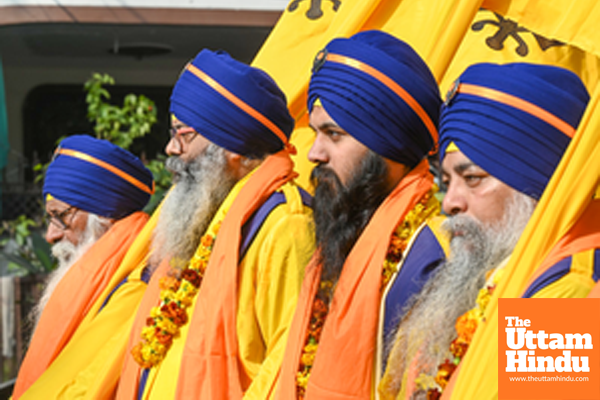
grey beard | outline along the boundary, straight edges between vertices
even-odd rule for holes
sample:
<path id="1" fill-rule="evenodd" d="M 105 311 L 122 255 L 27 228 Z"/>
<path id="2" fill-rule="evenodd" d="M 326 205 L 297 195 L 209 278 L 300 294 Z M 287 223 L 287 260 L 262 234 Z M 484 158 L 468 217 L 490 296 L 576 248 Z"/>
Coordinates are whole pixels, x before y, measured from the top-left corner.
<path id="1" fill-rule="evenodd" d="M 487 273 L 495 268 L 511 254 L 535 207 L 536 201 L 516 191 L 512 198 L 507 202 L 503 219 L 498 223 L 485 226 L 470 217 L 462 215 L 450 217 L 442 224 L 452 238 L 450 243 L 451 255 L 448 260 L 425 285 L 422 291 L 412 299 L 395 335 L 395 341 L 388 341 L 393 345 L 388 362 L 388 371 L 394 378 L 390 386 L 384 390 L 397 394 L 401 387 L 403 376 L 409 367 L 418 369 L 417 377 L 420 373 L 436 376 L 438 366 L 446 359 L 452 359 L 449 349 L 451 341 L 456 337 L 455 325 L 457 318 L 475 306 L 478 293 L 485 283 Z M 425 398 L 425 392 L 415 392 L 413 399 Z M 462 232 L 462 236 L 453 236 L 458 231 Z"/>
<path id="2" fill-rule="evenodd" d="M 85 229 L 82 233 L 76 246 L 68 240 L 64 239 L 53 245 L 51 250 L 53 255 L 58 261 L 58 267 L 48 277 L 41 297 L 39 301 L 32 311 L 32 320 L 36 325 L 47 303 L 56 287 L 68 271 L 111 226 L 110 220 L 105 218 L 89 212 Z"/>
<path id="3" fill-rule="evenodd" d="M 201 238 L 221 204 L 236 182 L 228 167 L 224 149 L 212 143 L 202 153 L 193 160 L 187 163 L 176 157 L 167 158 L 166 167 L 173 173 L 175 185 L 164 202 L 153 236 L 150 262 L 151 268 L 156 268 L 163 259 L 170 258 L 174 266 L 181 267 L 192 257 L 198 246 Z"/>

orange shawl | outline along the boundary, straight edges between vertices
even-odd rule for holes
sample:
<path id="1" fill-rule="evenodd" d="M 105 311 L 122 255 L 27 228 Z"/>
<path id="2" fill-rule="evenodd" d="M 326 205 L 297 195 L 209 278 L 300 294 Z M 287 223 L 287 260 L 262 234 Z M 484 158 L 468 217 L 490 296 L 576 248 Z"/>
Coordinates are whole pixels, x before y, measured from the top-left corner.
<path id="1" fill-rule="evenodd" d="M 561 260 L 567 257 L 580 252 L 600 247 L 600 199 L 596 199 L 591 201 L 577 221 L 564 237 L 556 244 L 545 258 L 543 262 L 529 280 L 529 283 L 525 286 L 525 290 L 541 275 L 547 270 Z"/>
<path id="2" fill-rule="evenodd" d="M 243 389 L 248 383 L 248 378 L 239 366 L 236 329 L 238 253 L 241 237 L 242 226 L 253 213 L 281 186 L 295 177 L 293 170 L 293 163 L 287 151 L 283 150 L 276 154 L 268 157 L 253 174 L 235 199 L 222 224 L 199 292 L 194 310 L 190 320 L 189 334 L 185 344 L 176 395 L 179 399 L 203 398 L 208 399 L 242 399 Z M 168 271 L 168 263 L 164 263 L 153 276 L 146 294 L 136 317 L 128 347 L 130 351 L 139 340 L 139 335 L 151 308 L 155 306 L 160 292 L 156 281 Z M 141 369 L 131 356 L 127 355 L 116 398 L 131 400 L 137 398 L 138 385 Z"/>
<path id="3" fill-rule="evenodd" d="M 59 283 L 47 304 L 43 312 L 32 339 L 27 353 L 21 366 L 13 394 L 13 399 L 17 400 L 41 375 L 50 365 L 69 341 L 83 319 L 110 281 L 130 246 L 149 218 L 144 212 L 136 212 L 125 218 L 118 221 L 72 266 Z"/>
<path id="4" fill-rule="evenodd" d="M 391 236 L 398 224 L 432 186 L 432 177 L 428 171 L 428 164 L 425 159 L 403 179 L 377 210 L 347 258 L 335 291 L 330 310 L 324 325 L 314 364 L 310 375 L 305 399 L 370 399 L 373 390 L 375 360 L 381 293 L 382 266 L 386 256 Z M 314 256 L 307 270 L 295 315 L 290 330 L 286 352 L 282 366 L 277 398 L 287 400 L 296 399 L 296 375 L 306 336 L 306 331 L 314 299 L 320 282 L 321 268 Z"/>

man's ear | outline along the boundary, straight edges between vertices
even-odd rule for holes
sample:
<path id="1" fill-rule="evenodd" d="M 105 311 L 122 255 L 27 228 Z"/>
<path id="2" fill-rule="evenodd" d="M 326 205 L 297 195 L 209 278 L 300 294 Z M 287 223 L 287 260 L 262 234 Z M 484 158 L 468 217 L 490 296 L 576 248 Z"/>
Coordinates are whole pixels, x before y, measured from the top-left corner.
<path id="1" fill-rule="evenodd" d="M 242 160 L 244 157 L 239 154 L 225 150 L 225 156 L 228 166 L 230 170 L 237 179 L 241 179 L 242 177 L 246 175 L 247 171 L 244 171 Z"/>

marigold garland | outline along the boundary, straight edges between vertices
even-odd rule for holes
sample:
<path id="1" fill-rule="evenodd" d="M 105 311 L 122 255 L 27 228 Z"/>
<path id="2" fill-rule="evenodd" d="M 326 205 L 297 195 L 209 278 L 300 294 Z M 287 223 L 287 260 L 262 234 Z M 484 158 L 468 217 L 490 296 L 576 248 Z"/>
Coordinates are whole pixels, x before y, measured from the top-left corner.
<path id="1" fill-rule="evenodd" d="M 423 373 L 415 381 L 418 387 L 423 390 L 427 390 L 427 400 L 438 400 L 449 381 L 452 375 L 465 355 L 480 323 L 485 320 L 485 311 L 492 295 L 503 274 L 503 269 L 498 269 L 493 274 L 490 279 L 478 293 L 475 307 L 465 313 L 457 319 L 455 326 L 457 337 L 450 343 L 450 352 L 454 358 L 452 360 L 446 359 L 443 363 L 439 365 L 436 376 L 432 377 Z"/>
<path id="2" fill-rule="evenodd" d="M 385 288 L 396 271 L 411 238 L 424 221 L 440 213 L 440 203 L 434 195 L 438 188 L 434 185 L 408 213 L 392 234 L 386 257 L 383 264 L 381 292 Z M 329 310 L 329 306 L 326 300 L 329 296 L 322 293 L 331 293 L 334 284 L 330 281 L 322 281 L 320 285 L 319 291 L 314 300 L 309 323 L 307 330 L 305 343 L 300 360 L 299 369 L 296 375 L 296 386 L 298 399 L 303 400 L 311 371 L 315 358 L 321 333 Z"/>
<path id="3" fill-rule="evenodd" d="M 194 255 L 185 268 L 178 274 L 171 270 L 169 275 L 159 280 L 161 305 L 151 308 L 150 315 L 146 321 L 146 326 L 142 329 L 141 342 L 134 347 L 131 352 L 136 362 L 144 369 L 152 368 L 160 363 L 164 358 L 171 345 L 174 338 L 178 337 L 181 327 L 188 322 L 187 308 L 191 305 L 199 289 L 212 252 L 215 240 L 220 227 L 220 222 L 217 222 L 211 230 L 201 238 L 199 247 Z"/>

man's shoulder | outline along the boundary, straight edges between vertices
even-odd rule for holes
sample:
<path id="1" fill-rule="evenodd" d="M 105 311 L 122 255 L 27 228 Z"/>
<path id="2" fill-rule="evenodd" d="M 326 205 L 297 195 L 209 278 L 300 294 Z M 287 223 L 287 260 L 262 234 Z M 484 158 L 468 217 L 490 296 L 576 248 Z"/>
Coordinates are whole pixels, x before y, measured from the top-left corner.
<path id="1" fill-rule="evenodd" d="M 412 240 L 412 244 L 409 250 L 411 252 L 416 250 L 426 252 L 433 249 L 440 251 L 447 257 L 450 251 L 449 240 L 449 236 L 442 226 L 443 222 L 448 218 L 443 215 L 437 215 L 427 220 L 420 229 L 416 232 L 415 236 Z"/>
<path id="2" fill-rule="evenodd" d="M 299 241 L 313 236 L 312 198 L 304 189 L 293 183 L 286 183 L 269 197 L 253 214 L 242 227 L 242 243 L 240 248 L 242 257 L 253 243 L 259 242 L 283 240 L 289 236 L 295 236 Z"/>

